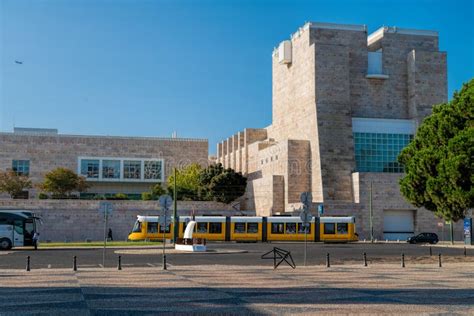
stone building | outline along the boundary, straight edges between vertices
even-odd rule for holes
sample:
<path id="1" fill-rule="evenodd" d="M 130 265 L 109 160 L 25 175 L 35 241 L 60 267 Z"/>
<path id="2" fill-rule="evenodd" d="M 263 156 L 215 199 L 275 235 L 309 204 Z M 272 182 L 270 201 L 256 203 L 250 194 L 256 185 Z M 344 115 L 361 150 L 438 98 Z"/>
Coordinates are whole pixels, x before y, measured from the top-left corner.
<path id="1" fill-rule="evenodd" d="M 446 52 L 439 52 L 437 32 L 384 26 L 368 36 L 366 26 L 322 23 L 307 23 L 274 50 L 272 57 L 272 124 L 265 128 L 247 128 L 217 144 L 217 161 L 246 175 L 249 181 L 246 193 L 241 202 L 241 209 L 254 210 L 260 215 L 291 213 L 300 207 L 300 193 L 307 191 L 312 193 L 314 206 L 324 204 L 325 215 L 355 215 L 360 238 L 369 238 L 369 192 L 372 183 L 372 205 L 375 238 L 402 239 L 417 232 L 428 231 L 441 232 L 445 223 L 426 210 L 413 207 L 400 196 L 398 181 L 403 174 L 403 167 L 397 163 L 397 155 L 409 142 L 423 118 L 430 113 L 432 106 L 447 101 L 447 75 Z"/>
<path id="2" fill-rule="evenodd" d="M 59 134 L 56 129 L 43 129 L 15 128 L 13 133 L 0 133 L 0 170 L 12 169 L 21 174 L 28 175 L 34 184 L 42 181 L 46 173 L 58 167 L 66 167 L 84 176 L 91 186 L 83 195 L 110 194 L 123 193 L 132 198 L 139 198 L 142 192 L 149 191 L 150 187 L 158 183 L 164 183 L 175 166 L 179 168 L 192 163 L 198 163 L 204 166 L 208 166 L 208 141 L 203 139 L 139 137 L 92 136 Z M 32 189 L 28 192 L 30 197 L 37 195 L 37 189 Z"/>

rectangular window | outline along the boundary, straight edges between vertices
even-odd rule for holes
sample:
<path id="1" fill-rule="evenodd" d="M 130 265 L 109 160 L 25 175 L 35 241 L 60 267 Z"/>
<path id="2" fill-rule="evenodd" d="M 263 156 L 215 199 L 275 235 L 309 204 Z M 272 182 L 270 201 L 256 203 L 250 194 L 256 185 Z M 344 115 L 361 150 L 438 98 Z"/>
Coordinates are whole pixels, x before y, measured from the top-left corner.
<path id="1" fill-rule="evenodd" d="M 162 166 L 161 161 L 144 161 L 144 178 L 147 179 L 151 179 L 158 180 L 162 178 Z"/>
<path id="2" fill-rule="evenodd" d="M 125 160 L 124 163 L 124 178 L 127 179 L 141 179 L 141 161 L 129 160 Z"/>
<path id="3" fill-rule="evenodd" d="M 298 233 L 300 234 L 304 234 L 305 232 L 305 226 L 301 223 L 299 223 L 298 226 Z M 311 232 L 311 227 L 310 223 L 307 227 L 307 233 L 310 234 Z"/>
<path id="4" fill-rule="evenodd" d="M 118 160 L 103 160 L 102 163 L 102 177 L 106 179 L 120 179 L 120 161 Z"/>
<path id="5" fill-rule="evenodd" d="M 348 234 L 348 223 L 337 223 L 337 234 Z"/>
<path id="6" fill-rule="evenodd" d="M 29 160 L 13 160 L 12 163 L 12 169 L 17 175 L 24 176 L 29 176 L 29 167 L 30 163 Z"/>
<path id="7" fill-rule="evenodd" d="M 147 233 L 150 234 L 154 234 L 158 233 L 158 223 L 156 222 L 148 222 L 147 225 Z"/>
<path id="8" fill-rule="evenodd" d="M 246 233 L 246 229 L 245 225 L 247 224 L 244 223 L 234 223 L 234 233 Z"/>
<path id="9" fill-rule="evenodd" d="M 209 225 L 209 233 L 214 234 L 221 234 L 222 232 L 222 223 L 214 222 L 210 222 Z"/>
<path id="10" fill-rule="evenodd" d="M 324 234 L 335 234 L 335 223 L 324 223 Z"/>
<path id="11" fill-rule="evenodd" d="M 99 160 L 97 159 L 85 159 L 81 160 L 81 175 L 89 179 L 98 179 L 99 177 Z"/>
<path id="12" fill-rule="evenodd" d="M 271 233 L 274 234 L 284 234 L 284 223 L 272 223 L 271 226 Z"/>
<path id="13" fill-rule="evenodd" d="M 286 234 L 296 234 L 296 223 L 286 223 Z"/>
<path id="14" fill-rule="evenodd" d="M 165 233 L 170 233 L 171 229 L 171 224 L 169 223 L 167 223 L 165 231 Z M 163 230 L 161 225 L 158 225 L 159 229 L 159 233 L 163 233 Z"/>
<path id="15" fill-rule="evenodd" d="M 207 233 L 207 222 L 204 223 L 200 222 L 202 223 L 197 223 L 197 233 Z"/>
<path id="16" fill-rule="evenodd" d="M 247 233 L 258 233 L 258 223 L 247 223 Z"/>

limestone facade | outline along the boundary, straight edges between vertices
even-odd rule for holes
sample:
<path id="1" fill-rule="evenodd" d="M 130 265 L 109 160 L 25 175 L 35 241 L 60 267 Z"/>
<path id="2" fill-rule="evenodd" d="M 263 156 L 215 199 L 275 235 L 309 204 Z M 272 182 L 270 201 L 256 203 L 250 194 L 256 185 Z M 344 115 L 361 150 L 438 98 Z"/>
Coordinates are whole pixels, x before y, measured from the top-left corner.
<path id="1" fill-rule="evenodd" d="M 447 101 L 447 76 L 446 53 L 438 51 L 438 32 L 384 27 L 369 35 L 365 26 L 321 23 L 307 23 L 291 36 L 291 56 L 280 56 L 284 50 L 275 49 L 272 58 L 272 125 L 262 129 L 247 128 L 217 144 L 217 162 L 241 172 L 248 177 L 249 183 L 246 194 L 241 201 L 241 209 L 254 210 L 260 215 L 289 214 L 300 207 L 299 195 L 307 190 L 312 193 L 314 206 L 323 203 L 328 215 L 356 215 L 360 236 L 368 236 L 368 183 L 372 182 L 376 191 L 373 195 L 374 225 L 376 237 L 383 238 L 384 210 L 414 210 L 415 233 L 425 230 L 436 231 L 437 221 L 429 211 L 417 209 L 408 204 L 399 193 L 398 180 L 402 173 L 359 172 L 355 153 L 354 120 L 359 118 L 375 121 L 369 129 L 371 133 L 384 133 L 390 124 L 397 126 L 406 122 L 413 123 L 412 135 L 423 118 L 430 113 L 433 105 Z"/>

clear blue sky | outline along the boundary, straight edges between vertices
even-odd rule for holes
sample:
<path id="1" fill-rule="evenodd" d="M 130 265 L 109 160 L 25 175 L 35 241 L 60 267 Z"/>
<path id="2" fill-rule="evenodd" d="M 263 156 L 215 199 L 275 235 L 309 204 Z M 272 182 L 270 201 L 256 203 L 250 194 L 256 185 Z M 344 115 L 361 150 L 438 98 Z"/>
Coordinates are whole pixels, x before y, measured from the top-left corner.
<path id="1" fill-rule="evenodd" d="M 211 154 L 215 152 L 216 142 L 246 127 L 265 127 L 271 123 L 271 53 L 273 48 L 307 21 L 315 21 L 367 25 L 370 33 L 383 25 L 440 31 L 440 50 L 448 52 L 449 95 L 474 75 L 474 42 L 473 1 L 223 1 L 196 1 L 46 0 L 40 1 L 0 0 L 0 131 L 11 131 L 13 126 L 58 128 L 61 133 L 110 135 L 153 136 L 170 136 L 174 130 L 181 137 L 209 138 Z M 15 60 L 23 61 L 22 65 L 15 64 Z"/>

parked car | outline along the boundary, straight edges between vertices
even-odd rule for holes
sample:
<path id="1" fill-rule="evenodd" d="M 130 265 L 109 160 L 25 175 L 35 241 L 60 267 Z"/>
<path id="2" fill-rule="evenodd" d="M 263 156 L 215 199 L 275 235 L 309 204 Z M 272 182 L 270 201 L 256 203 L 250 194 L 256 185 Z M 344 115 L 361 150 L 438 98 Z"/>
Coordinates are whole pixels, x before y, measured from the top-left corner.
<path id="1" fill-rule="evenodd" d="M 438 243 L 439 239 L 436 233 L 421 233 L 416 236 L 410 237 L 407 240 L 407 242 L 411 244 L 422 243 L 427 243 L 434 244 Z"/>

